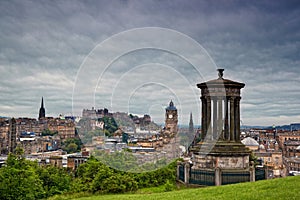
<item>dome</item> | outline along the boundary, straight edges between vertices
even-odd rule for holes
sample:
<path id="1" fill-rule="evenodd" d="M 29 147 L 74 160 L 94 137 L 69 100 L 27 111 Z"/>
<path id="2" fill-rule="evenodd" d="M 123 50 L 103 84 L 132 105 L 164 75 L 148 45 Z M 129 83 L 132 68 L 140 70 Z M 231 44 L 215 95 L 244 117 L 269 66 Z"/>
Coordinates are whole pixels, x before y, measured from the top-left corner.
<path id="1" fill-rule="evenodd" d="M 168 107 L 167 106 L 166 110 L 177 110 L 175 106 L 174 105 L 173 101 L 171 100 Z"/>
<path id="2" fill-rule="evenodd" d="M 258 142 L 252 138 L 250 137 L 248 137 L 246 138 L 241 141 L 244 145 L 249 146 L 259 146 Z"/>

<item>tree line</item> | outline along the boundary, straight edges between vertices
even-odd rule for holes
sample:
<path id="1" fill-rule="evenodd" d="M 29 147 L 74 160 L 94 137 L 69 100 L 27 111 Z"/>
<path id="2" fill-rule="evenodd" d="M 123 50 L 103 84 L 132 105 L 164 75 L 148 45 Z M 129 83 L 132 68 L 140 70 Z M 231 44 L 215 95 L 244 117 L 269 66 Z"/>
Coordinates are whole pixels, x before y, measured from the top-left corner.
<path id="1" fill-rule="evenodd" d="M 0 168 L 0 199 L 5 200 L 9 200 L 22 199 L 26 200 L 37 199 L 44 199 L 57 194 L 73 193 L 84 192 L 100 194 L 132 192 L 142 188 L 164 185 L 170 186 L 170 183 L 175 183 L 176 177 L 176 163 L 175 161 L 166 166 L 154 171 L 139 173 L 133 173 L 115 170 L 104 164 L 94 157 L 90 157 L 86 163 L 80 165 L 75 172 L 67 169 L 50 166 L 39 166 L 37 161 L 29 161 L 24 158 L 22 149 L 18 149 L 15 154 L 10 154 L 7 159 L 6 165 Z"/>

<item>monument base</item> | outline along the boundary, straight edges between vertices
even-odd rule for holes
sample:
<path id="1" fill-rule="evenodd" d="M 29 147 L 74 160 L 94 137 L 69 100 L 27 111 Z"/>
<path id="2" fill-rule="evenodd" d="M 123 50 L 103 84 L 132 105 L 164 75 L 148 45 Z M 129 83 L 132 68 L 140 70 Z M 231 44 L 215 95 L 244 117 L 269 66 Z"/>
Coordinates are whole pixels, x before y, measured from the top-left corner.
<path id="1" fill-rule="evenodd" d="M 251 152 L 245 145 L 240 142 L 219 141 L 215 143 L 210 141 L 208 142 L 201 142 L 195 146 L 190 149 L 192 155 L 193 168 L 196 169 L 204 168 L 209 169 L 216 169 L 216 168 L 233 170 L 242 169 L 242 170 L 249 169 L 250 165 L 249 160 L 249 156 Z"/>
<path id="2" fill-rule="evenodd" d="M 249 156 L 251 152 L 245 145 L 240 142 L 220 141 L 216 142 L 210 141 L 204 141 L 206 142 L 201 142 L 191 148 L 190 151 L 192 154 L 191 164 L 189 173 L 190 175 L 189 179 L 189 183 L 195 184 L 206 185 L 220 185 L 237 183 L 241 182 L 245 182 L 254 181 L 255 177 L 254 170 L 250 165 Z"/>

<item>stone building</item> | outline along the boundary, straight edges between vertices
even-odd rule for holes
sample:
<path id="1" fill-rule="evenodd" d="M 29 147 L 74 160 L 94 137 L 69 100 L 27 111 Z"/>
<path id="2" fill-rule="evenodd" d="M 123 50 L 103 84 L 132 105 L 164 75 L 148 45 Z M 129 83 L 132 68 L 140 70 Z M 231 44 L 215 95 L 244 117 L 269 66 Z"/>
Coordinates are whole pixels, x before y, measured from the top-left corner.
<path id="1" fill-rule="evenodd" d="M 290 175 L 300 175 L 300 157 L 290 157 L 288 158 L 284 158 L 284 163 L 287 169 L 287 173 Z"/>
<path id="2" fill-rule="evenodd" d="M 82 117 L 85 118 L 95 119 L 102 118 L 105 116 L 107 116 L 112 117 L 112 113 L 109 113 L 109 112 L 107 108 L 101 109 L 95 109 L 93 106 L 92 109 L 83 109 L 82 113 Z"/>
<path id="3" fill-rule="evenodd" d="M 155 152 L 149 152 L 145 153 L 142 149 L 138 150 L 141 152 L 136 152 L 134 155 L 138 158 L 139 162 L 152 162 L 163 158 L 168 160 L 166 161 L 171 161 L 180 156 L 179 140 L 178 133 L 178 116 L 177 109 L 174 104 L 172 99 L 169 104 L 165 110 L 165 126 L 163 130 L 159 133 L 153 134 L 145 138 L 138 138 L 136 144 L 141 147 L 151 149 Z M 150 116 L 147 118 L 151 119 Z"/>
<path id="4" fill-rule="evenodd" d="M 283 145 L 283 150 L 285 158 L 286 157 L 299 157 L 300 155 L 300 140 L 290 139 L 289 139 L 285 141 Z"/>
<path id="5" fill-rule="evenodd" d="M 62 163 L 63 159 L 61 156 L 50 156 L 49 161 L 50 165 L 51 165 L 55 167 L 62 168 L 63 166 L 63 161 Z"/>
<path id="6" fill-rule="evenodd" d="M 300 147 L 300 131 L 289 131 L 287 132 L 279 133 L 277 137 L 278 137 L 277 141 L 278 139 L 279 146 L 283 151 L 283 155 L 286 157 L 291 157 L 296 156 L 298 150 L 297 149 L 299 145 Z"/>
<path id="7" fill-rule="evenodd" d="M 241 141 L 246 147 L 250 149 L 257 158 L 258 166 L 266 168 L 266 171 L 268 171 L 268 178 L 281 177 L 285 176 L 286 172 L 286 171 L 285 167 L 283 163 L 283 159 L 282 150 L 278 148 L 280 147 L 279 146 L 275 139 L 275 141 L 273 145 L 267 144 L 271 142 L 267 140 L 264 141 L 267 141 L 265 145 L 262 141 L 260 145 L 259 144 L 255 139 L 254 139 L 250 137 L 247 137 Z M 274 139 L 270 139 L 272 143 Z"/>
<path id="8" fill-rule="evenodd" d="M 263 151 L 262 150 L 258 151 L 255 151 L 254 154 L 257 158 L 257 159 L 263 167 L 265 167 L 268 173 L 268 178 L 280 177 L 284 177 L 286 174 L 286 169 L 284 165 L 283 160 L 282 151 L 278 150 L 271 149 Z"/>
<path id="9" fill-rule="evenodd" d="M 60 148 L 61 141 L 70 138 L 75 138 L 75 123 L 71 120 L 56 118 L 44 118 L 38 121 L 36 119 L 26 118 L 16 118 L 16 124 L 17 142 L 22 146 L 25 151 L 25 154 L 28 154 L 40 152 L 58 150 L 56 149 Z M 43 135 L 45 130 L 49 130 L 53 135 Z"/>
<path id="10" fill-rule="evenodd" d="M 0 118 L 0 154 L 7 154 L 8 152 L 8 138 L 9 124 L 9 120 L 6 118 Z"/>
<path id="11" fill-rule="evenodd" d="M 71 120 L 56 118 L 55 118 L 53 119 L 48 120 L 47 125 L 48 129 L 53 132 L 57 132 L 61 139 L 75 138 L 75 123 Z"/>
<path id="12" fill-rule="evenodd" d="M 88 157 L 89 156 L 79 156 L 73 155 L 75 156 L 68 156 L 67 159 L 67 168 L 68 168 L 72 170 L 76 170 L 79 166 L 81 164 L 85 163 L 87 161 Z"/>

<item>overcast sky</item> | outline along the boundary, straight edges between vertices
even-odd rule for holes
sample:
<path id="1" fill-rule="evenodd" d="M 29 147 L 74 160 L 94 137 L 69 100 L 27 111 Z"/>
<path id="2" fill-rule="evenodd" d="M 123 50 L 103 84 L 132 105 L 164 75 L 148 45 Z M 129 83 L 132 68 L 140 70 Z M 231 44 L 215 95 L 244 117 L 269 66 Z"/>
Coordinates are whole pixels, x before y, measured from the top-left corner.
<path id="1" fill-rule="evenodd" d="M 195 84 L 217 77 L 216 68 L 226 68 L 223 77 L 245 83 L 246 87 L 242 91 L 241 118 L 243 125 L 279 125 L 300 122 L 300 1 L 237 1 L 231 0 L 183 1 L 108 1 L 7 1 L 1 0 L 0 7 L 0 116 L 18 117 L 25 116 L 37 118 L 41 97 L 44 97 L 47 116 L 57 116 L 61 113 L 67 115 L 80 115 L 83 108 L 105 108 L 115 111 L 122 111 L 140 114 L 150 114 L 156 122 L 163 123 L 164 109 L 172 98 L 179 111 L 180 123 L 184 124 L 189 122 L 189 113 L 193 112 L 194 124 L 200 124 L 200 92 Z"/>

